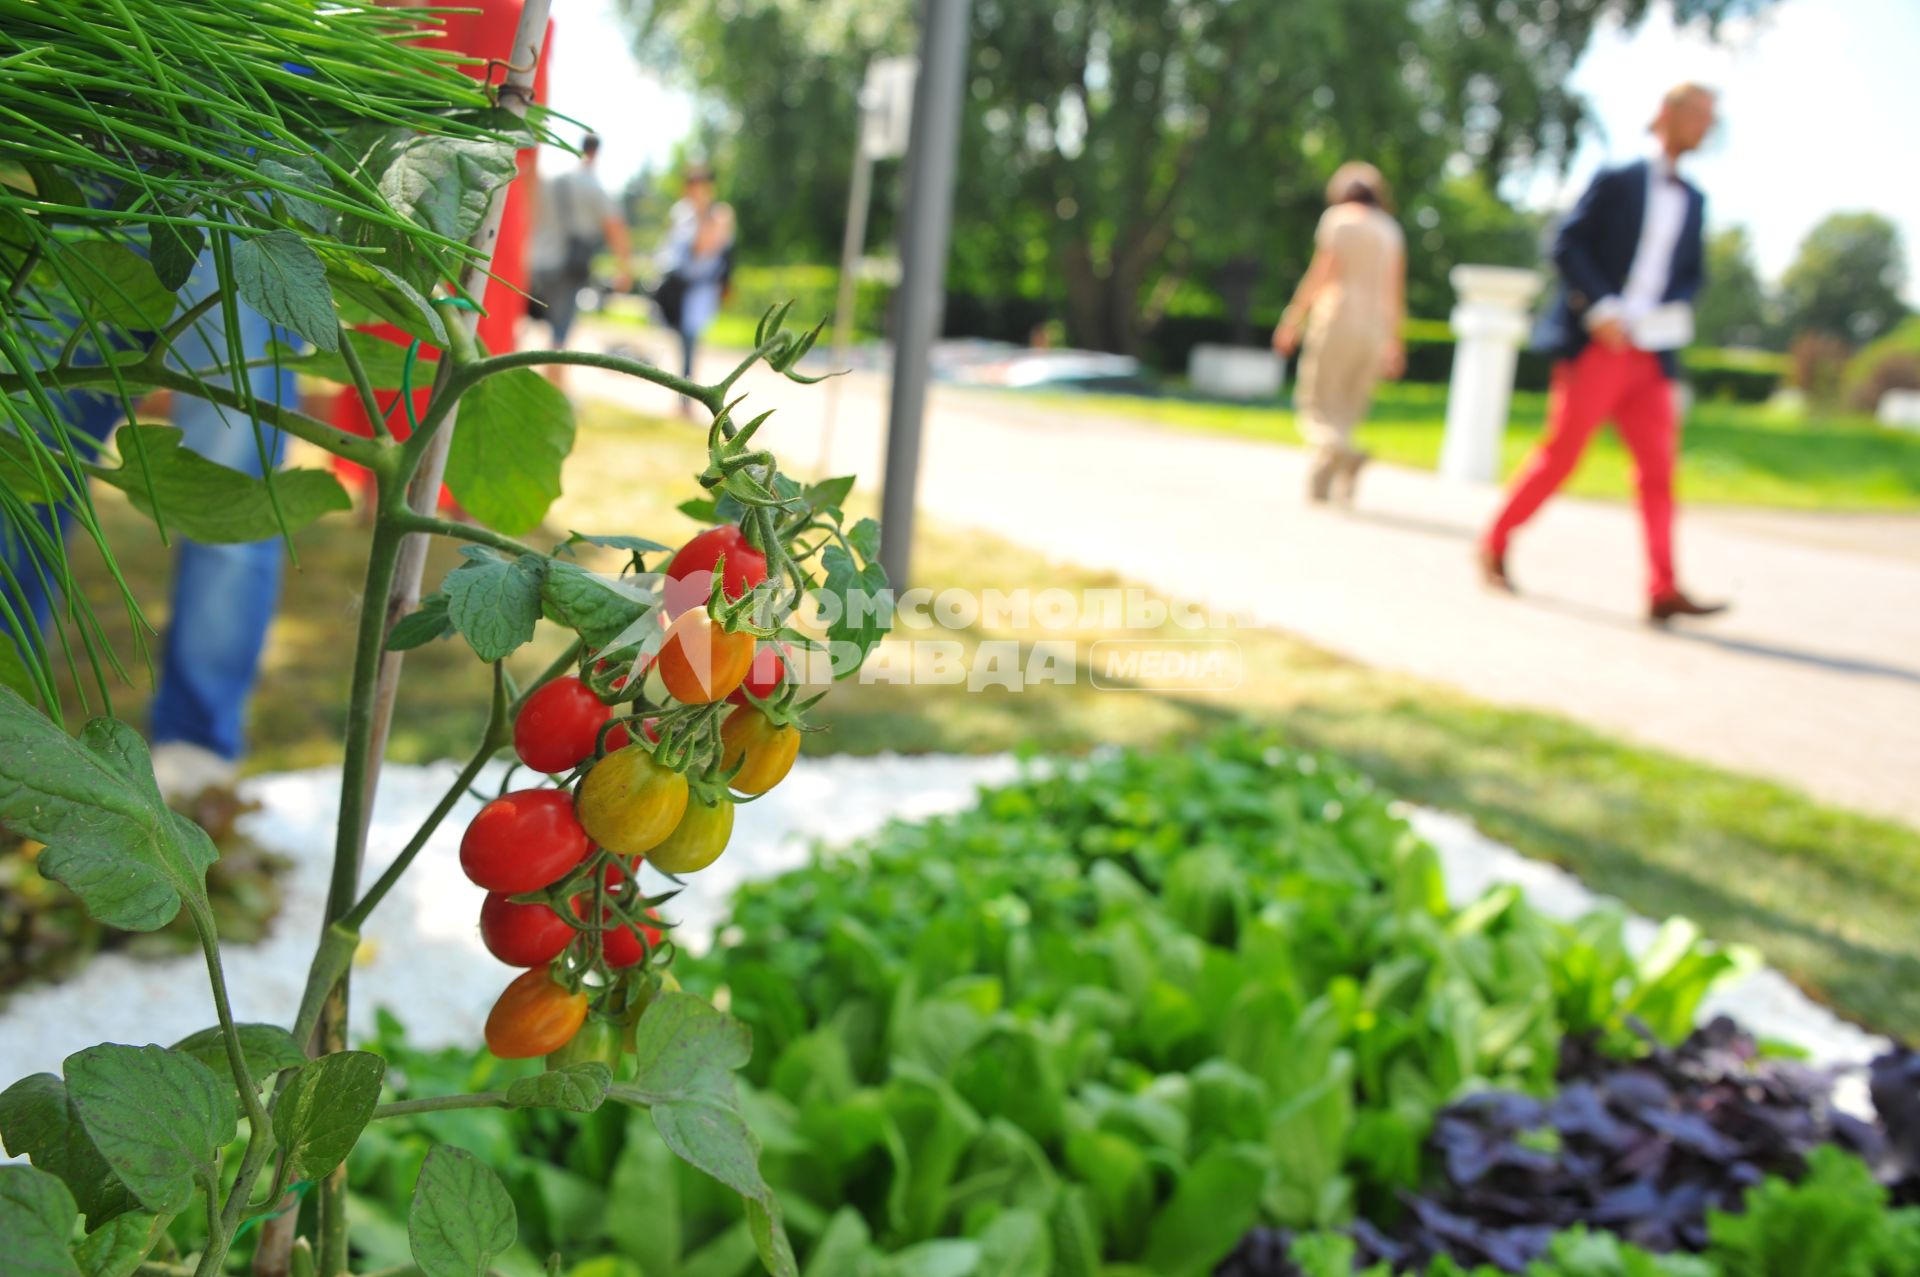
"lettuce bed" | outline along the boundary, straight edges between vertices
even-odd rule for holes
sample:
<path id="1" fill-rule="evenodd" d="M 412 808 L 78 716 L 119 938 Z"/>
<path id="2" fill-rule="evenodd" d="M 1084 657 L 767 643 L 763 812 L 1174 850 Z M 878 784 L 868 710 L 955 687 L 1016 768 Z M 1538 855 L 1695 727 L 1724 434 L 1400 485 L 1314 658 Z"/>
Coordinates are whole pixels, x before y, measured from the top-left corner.
<path id="1" fill-rule="evenodd" d="M 808 1277 L 1291 1277 L 1334 1277 L 1386 1253 L 1456 1274 L 1479 1253 L 1430 1244 L 1434 1210 L 1460 1215 L 1503 1244 L 1516 1220 L 1549 1219 L 1509 1268 L 1540 1256 L 1542 1277 L 1920 1276 L 1902 1257 L 1920 1231 L 1858 1158 L 1834 1148 L 1801 1153 L 1836 1134 L 1814 1087 L 1776 1094 L 1770 1126 L 1795 1131 L 1792 1153 L 1697 1172 L 1698 1210 L 1669 1209 L 1672 1242 L 1707 1254 L 1649 1255 L 1580 1225 L 1621 1226 L 1592 1204 L 1633 1183 L 1633 1153 L 1623 1152 L 1571 1211 L 1555 1196 L 1589 1155 L 1580 1141 L 1527 1122 L 1627 1073 L 1692 1068 L 1683 1049 L 1703 993 L 1734 961 L 1676 923 L 1640 961 L 1628 955 L 1618 912 L 1558 924 L 1502 888 L 1459 910 L 1447 905 L 1435 858 L 1361 775 L 1263 739 L 1237 734 L 1175 753 L 1115 753 L 986 793 L 975 810 L 923 825 L 894 825 L 847 851 L 742 890 L 714 953 L 678 969 L 755 1029 L 744 1102 Z M 431 1139 L 466 1145 L 506 1169 L 527 1246 L 496 1265 L 518 1277 L 558 1250 L 571 1277 L 746 1277 L 757 1268 L 737 1202 L 668 1156 L 643 1115 L 598 1112 L 573 1125 L 540 1113 L 448 1112 L 382 1124 L 349 1164 L 356 1212 L 400 1229 L 365 1228 L 367 1267 L 404 1260 L 403 1186 Z M 498 1062 L 407 1052 L 390 1025 L 383 1045 L 401 1089 L 498 1085 Z M 1789 1247 L 1772 1230 L 1801 1231 L 1845 1205 L 1846 1237 L 1798 1237 L 1797 1246 L 1852 1245 L 1840 1266 L 1743 1269 L 1726 1255 L 1841 1255 Z M 1653 1099 L 1633 1119 L 1636 1139 L 1661 1122 L 1705 1140 L 1693 1118 L 1757 1084 L 1735 1070 L 1663 1116 Z M 1535 1164 L 1563 1177 L 1523 1211 L 1482 1191 Z M 1497 1178 L 1462 1184 L 1459 1158 L 1484 1160 Z M 1769 1208 L 1707 1218 L 1742 1195 Z M 1883 1134 L 1849 1144 L 1897 1155 Z"/>
<path id="2" fill-rule="evenodd" d="M 1630 1021 L 1671 1042 L 1689 1031 L 1701 995 L 1732 960 L 1677 929 L 1641 963 L 1628 956 L 1617 912 L 1562 925 L 1534 913 L 1514 890 L 1496 890 L 1460 911 L 1447 906 L 1436 861 L 1362 776 L 1260 739 L 1231 735 L 1202 750 L 1107 757 L 988 794 L 974 811 L 923 825 L 894 827 L 855 849 L 740 892 L 720 949 L 692 972 L 756 1029 L 754 1112 L 770 1177 L 821 1274 L 1206 1274 L 1258 1223 L 1306 1229 L 1395 1216 L 1400 1193 L 1423 1183 L 1434 1114 L 1461 1094 L 1493 1088 L 1538 1095 L 1552 1090 L 1563 1038 L 1592 1035 L 1625 1052 L 1642 1048 Z"/>

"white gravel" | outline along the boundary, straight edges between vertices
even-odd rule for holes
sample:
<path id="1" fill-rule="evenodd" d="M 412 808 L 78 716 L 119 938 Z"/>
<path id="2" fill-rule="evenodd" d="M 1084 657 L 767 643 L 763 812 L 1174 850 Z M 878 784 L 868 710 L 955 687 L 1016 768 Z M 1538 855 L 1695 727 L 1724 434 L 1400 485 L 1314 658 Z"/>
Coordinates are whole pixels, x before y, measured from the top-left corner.
<path id="1" fill-rule="evenodd" d="M 732 847 L 718 864 L 697 876 L 670 909 L 682 922 L 679 939 L 695 949 L 707 944 L 732 889 L 745 878 L 771 876 L 803 863 L 814 841 L 856 839 L 894 818 L 913 820 L 966 807 L 978 786 L 1004 783 L 1019 770 L 1010 756 L 803 759 L 783 786 L 738 811 Z M 479 803 L 469 799 L 453 813 L 370 925 L 354 982 L 353 1029 L 368 1032 L 375 1006 L 387 1006 L 406 1024 L 411 1040 L 425 1047 L 478 1042 L 485 1014 L 509 974 L 479 944 L 476 919 L 482 893 L 463 878 L 456 859 L 460 832 Z M 105 954 L 68 982 L 15 995 L 0 1014 L 0 1085 L 33 1072 L 54 1071 L 73 1050 L 116 1037 L 168 1043 L 215 1022 L 199 959 L 144 961 Z M 254 778 L 244 788 L 263 808 L 247 819 L 252 837 L 293 859 L 282 914 L 265 943 L 226 950 L 225 965 L 238 1019 L 287 1023 L 295 1012 L 320 921 L 338 792 L 338 772 L 324 769 Z M 1597 899 L 1571 876 L 1490 841 L 1458 816 L 1409 806 L 1403 813 L 1442 856 L 1450 898 L 1464 903 L 1497 883 L 1517 883 L 1542 912 L 1566 919 L 1593 907 Z M 1887 1045 L 1811 1002 L 1776 972 L 1764 968 L 1718 989 L 1703 1013 L 1726 1012 L 1760 1035 L 1799 1045 L 1823 1064 L 1854 1064 L 1869 1058 Z M 365 881 L 371 881 L 452 782 L 458 768 L 449 764 L 388 768 L 377 801 Z M 1630 922 L 1630 942 L 1644 949 L 1657 927 L 1638 917 Z M 1864 1087 L 1854 1087 L 1847 1107 L 1864 1103 Z"/>

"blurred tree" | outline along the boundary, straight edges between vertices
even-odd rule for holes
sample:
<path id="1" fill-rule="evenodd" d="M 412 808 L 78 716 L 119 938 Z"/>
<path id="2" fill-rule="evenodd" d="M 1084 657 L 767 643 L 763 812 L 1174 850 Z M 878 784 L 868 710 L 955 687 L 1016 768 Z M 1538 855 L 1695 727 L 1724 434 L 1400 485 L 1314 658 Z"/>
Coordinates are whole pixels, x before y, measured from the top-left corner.
<path id="1" fill-rule="evenodd" d="M 1441 179 L 1429 192 L 1418 194 L 1401 210 L 1408 244 L 1408 310 L 1411 315 L 1436 318 L 1449 314 L 1456 295 L 1447 274 L 1454 265 L 1464 263 L 1538 268 L 1543 262 L 1543 244 L 1550 220 L 1546 215 L 1516 210 L 1498 197 L 1479 173 Z"/>
<path id="2" fill-rule="evenodd" d="M 1886 217 L 1869 212 L 1831 214 L 1804 237 L 1796 259 L 1782 280 L 1782 310 L 1788 332 L 1796 335 L 1808 332 L 1824 333 L 1855 346 L 1871 341 L 1892 329 L 1908 312 L 1899 295 L 1905 283 L 1904 256 L 1897 227 Z"/>
<path id="3" fill-rule="evenodd" d="M 1706 282 L 1696 306 L 1696 338 L 1702 345 L 1764 347 L 1778 339 L 1766 292 L 1754 262 L 1752 246 L 1746 228 L 1736 226 L 1714 233 L 1707 242 Z"/>
<path id="4" fill-rule="evenodd" d="M 1366 157 L 1382 167 L 1408 209 L 1435 208 L 1443 244 L 1415 272 L 1429 295 L 1452 262 L 1438 256 L 1479 242 L 1448 243 L 1446 179 L 1478 177 L 1483 192 L 1512 167 L 1565 161 L 1586 118 L 1584 102 L 1566 87 L 1571 69 L 1601 20 L 1640 21 L 1653 0 L 1131 0 L 974 0 L 970 81 L 949 285 L 960 291 L 1018 292 L 1062 308 L 1077 344 L 1134 352 L 1189 281 L 1206 282 L 1229 260 L 1251 256 L 1263 266 L 1256 308 L 1274 310 L 1305 267 L 1327 177 L 1341 160 Z M 913 49 L 913 5 L 900 0 L 621 0 L 636 24 L 643 53 L 684 75 L 725 119 L 730 183 L 748 251 L 831 261 L 841 226 L 858 85 L 869 57 Z M 1772 0 L 1670 0 L 1679 21 L 1710 21 L 1763 8 Z M 1517 254 L 1516 223 L 1500 226 L 1495 249 Z M 891 202 L 882 201 L 875 235 L 886 235 Z M 1466 210 L 1489 213 L 1490 195 Z"/>

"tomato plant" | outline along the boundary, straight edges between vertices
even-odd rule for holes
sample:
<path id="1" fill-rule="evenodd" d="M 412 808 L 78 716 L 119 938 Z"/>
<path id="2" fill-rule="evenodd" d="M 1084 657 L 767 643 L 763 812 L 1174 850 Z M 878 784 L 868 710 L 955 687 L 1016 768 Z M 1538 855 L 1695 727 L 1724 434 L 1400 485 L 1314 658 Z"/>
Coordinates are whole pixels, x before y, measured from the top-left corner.
<path id="1" fill-rule="evenodd" d="M 778 671 L 751 674 L 752 709 L 778 730 L 746 747 L 724 701 L 749 678 L 755 651 L 824 643 L 848 670 L 880 639 L 874 609 L 852 606 L 812 637 L 792 629 L 802 600 L 883 590 L 872 522 L 843 526 L 850 477 L 802 486 L 755 437 L 765 415 L 737 421 L 739 379 L 761 362 L 794 383 L 817 334 L 790 331 L 783 306 L 761 320 L 751 353 L 714 385 L 694 383 L 620 354 L 510 350 L 480 324 L 505 195 L 527 149 L 556 139 L 530 101 L 548 4 L 522 5 L 512 61 L 460 63 L 436 50 L 438 11 L 400 6 L 127 1 L 0 18 L 0 95 L 43 124 L 29 146 L 0 135 L 0 438 L 8 441 L 0 539 L 31 543 L 44 581 L 68 581 L 63 545 L 43 520 L 97 481 L 121 488 L 137 513 L 199 542 L 235 545 L 286 537 L 353 504 L 329 470 L 254 473 L 183 453 L 175 433 L 141 424 L 149 391 L 208 401 L 270 450 L 287 435 L 371 475 L 347 684 L 336 835 L 323 927 L 300 999 L 281 1023 L 236 1024 L 205 874 L 218 853 L 200 829 L 164 807 L 139 733 L 107 716 L 69 736 L 51 652 L 101 680 L 126 667 L 78 592 L 64 604 L 56 642 L 0 618 L 0 823 L 46 846 L 35 862 L 108 927 L 150 932 L 184 915 L 202 946 L 217 1024 L 171 1047 L 99 1045 L 0 1097 L 0 1140 L 30 1165 L 1 1168 L 0 1234 L 33 1271 L 214 1276 L 237 1270 L 346 1277 L 355 1251 L 341 1164 L 369 1124 L 419 1110 L 647 1105 L 687 1162 L 720 1173 L 751 1216 L 745 1233 L 769 1272 L 792 1277 L 796 1266 L 731 1079 L 742 1058 L 738 1025 L 676 983 L 666 865 L 708 864 L 726 845 L 724 784 L 775 783 L 810 706 Z M 349 1049 L 347 1011 L 363 929 L 470 794 L 483 799 L 459 840 L 484 945 L 520 972 L 495 1002 L 483 1035 L 495 1054 L 557 1063 L 501 1089 L 389 1101 L 378 1055 Z M 575 432 L 571 405 L 535 368 L 588 365 L 666 388 L 709 413 L 705 456 L 680 507 L 705 528 L 676 550 L 625 531 L 571 534 L 558 545 L 523 540 L 545 524 Z M 371 809 L 409 650 L 445 639 L 461 642 L 490 677 L 473 751 L 413 835 L 370 856 Z M 473 1155 L 438 1146 L 418 1170 L 409 1249 L 420 1272 L 488 1272 L 514 1238 L 513 1209 L 499 1178 Z M 268 363 L 334 385 L 371 425 L 364 436 L 227 380 L 225 370 Z M 128 418 L 109 466 L 68 409 L 90 397 Z M 267 361 L 232 332 L 242 302 L 286 337 Z M 507 663 L 544 629 L 559 656 L 537 675 Z M 454 545 L 457 564 L 433 586 L 422 580 L 427 543 Z M 202 330 L 214 349 L 203 363 L 185 360 L 177 344 Z M 76 520 L 110 558 L 111 541 L 83 503 Z M 507 752 L 546 778 L 532 784 L 495 764 Z M 441 518 L 435 501 L 443 481 L 467 517 Z M 312 1186 L 299 1210 L 281 1205 L 291 1185 Z M 390 346 L 363 327 L 376 320 L 403 336 Z M 663 865 L 631 859 L 666 845 Z"/>

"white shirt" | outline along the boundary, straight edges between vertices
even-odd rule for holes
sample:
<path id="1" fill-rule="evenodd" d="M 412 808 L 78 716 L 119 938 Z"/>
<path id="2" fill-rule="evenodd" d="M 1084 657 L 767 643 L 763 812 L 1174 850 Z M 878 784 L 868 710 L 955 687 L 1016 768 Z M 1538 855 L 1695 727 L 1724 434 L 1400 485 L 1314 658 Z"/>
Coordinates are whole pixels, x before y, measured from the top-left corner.
<path id="1" fill-rule="evenodd" d="M 1647 350 L 1669 350 L 1685 345 L 1691 337 L 1690 312 L 1684 319 L 1663 299 L 1670 283 L 1674 250 L 1685 225 L 1688 209 L 1687 193 L 1675 175 L 1674 164 L 1664 153 L 1656 153 L 1646 162 L 1647 188 L 1640 236 L 1625 285 L 1619 295 L 1603 298 L 1589 309 L 1584 321 L 1589 329 L 1609 319 L 1618 319 L 1626 326 L 1635 346 Z"/>

